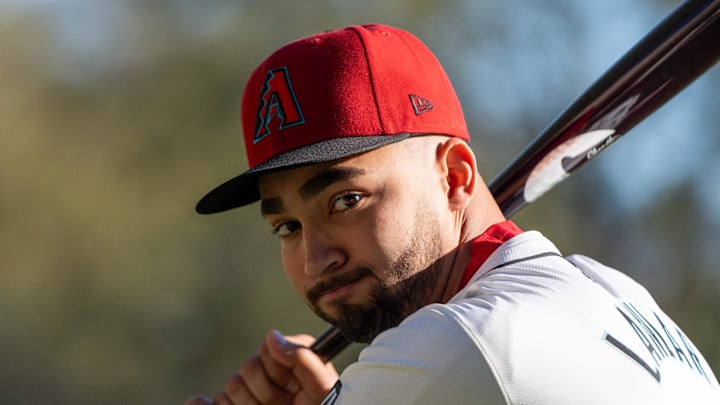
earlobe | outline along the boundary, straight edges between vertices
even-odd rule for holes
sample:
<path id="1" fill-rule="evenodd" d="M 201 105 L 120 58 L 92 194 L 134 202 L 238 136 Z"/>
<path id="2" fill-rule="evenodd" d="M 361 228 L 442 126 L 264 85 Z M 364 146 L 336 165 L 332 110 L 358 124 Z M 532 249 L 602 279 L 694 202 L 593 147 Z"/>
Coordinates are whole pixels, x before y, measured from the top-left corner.
<path id="1" fill-rule="evenodd" d="M 457 210 L 465 208 L 476 191 L 476 184 L 478 180 L 477 167 L 474 154 L 468 144 L 460 139 L 450 138 L 438 148 L 438 154 L 439 162 L 444 170 L 447 190 L 447 198 L 451 209 Z"/>

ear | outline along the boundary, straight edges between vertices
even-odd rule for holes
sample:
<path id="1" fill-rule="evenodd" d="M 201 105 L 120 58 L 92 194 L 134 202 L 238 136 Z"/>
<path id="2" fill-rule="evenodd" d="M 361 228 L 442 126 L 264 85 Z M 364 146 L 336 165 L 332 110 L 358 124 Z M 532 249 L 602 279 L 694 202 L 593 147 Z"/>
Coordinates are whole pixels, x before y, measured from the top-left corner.
<path id="1" fill-rule="evenodd" d="M 474 153 L 468 144 L 463 140 L 456 138 L 450 138 L 438 146 L 437 151 L 437 161 L 445 176 L 445 185 L 447 188 L 447 197 L 450 208 L 454 210 L 461 210 L 468 206 L 471 199 L 475 194 L 477 189 L 477 182 L 479 177 Z"/>

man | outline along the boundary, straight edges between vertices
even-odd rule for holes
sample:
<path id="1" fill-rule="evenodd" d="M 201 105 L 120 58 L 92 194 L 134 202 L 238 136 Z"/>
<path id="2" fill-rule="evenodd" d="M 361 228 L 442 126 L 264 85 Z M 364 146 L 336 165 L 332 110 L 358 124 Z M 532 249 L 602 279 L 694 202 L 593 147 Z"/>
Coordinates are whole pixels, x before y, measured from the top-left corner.
<path id="1" fill-rule="evenodd" d="M 313 337 L 305 335 L 288 337 L 271 330 L 255 357 L 249 359 L 214 398 L 215 404 L 278 403 L 311 404 L 485 403 L 541 404 L 720 403 L 720 387 L 710 367 L 685 334 L 661 310 L 643 287 L 616 271 L 584 256 L 563 257 L 555 246 L 536 231 L 524 232 L 504 217 L 479 174 L 459 101 L 439 62 L 421 41 L 403 30 L 381 25 L 366 25 L 325 32 L 295 41 L 274 52 L 252 73 L 244 93 L 242 108 L 243 131 L 250 169 L 207 194 L 196 206 L 200 213 L 220 212 L 260 200 L 260 213 L 280 240 L 283 264 L 291 284 L 319 316 L 338 327 L 351 340 L 371 343 L 341 375 L 308 349 Z M 186 404 L 205 404 L 211 401 L 197 396 Z"/>

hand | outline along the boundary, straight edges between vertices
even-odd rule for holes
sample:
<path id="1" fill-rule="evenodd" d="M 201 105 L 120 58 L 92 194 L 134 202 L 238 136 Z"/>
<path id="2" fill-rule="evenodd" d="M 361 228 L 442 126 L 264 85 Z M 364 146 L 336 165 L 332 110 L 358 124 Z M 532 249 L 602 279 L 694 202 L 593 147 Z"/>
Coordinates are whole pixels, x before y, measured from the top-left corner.
<path id="1" fill-rule="evenodd" d="M 226 383 L 225 391 L 215 396 L 213 401 L 206 397 L 192 397 L 183 405 L 291 404 L 295 405 L 318 404 L 323 400 L 338 379 L 338 374 L 332 363 L 325 363 L 308 348 L 315 339 L 309 335 L 285 336 L 274 330 L 268 333 L 257 354 L 242 365 L 239 372 Z"/>

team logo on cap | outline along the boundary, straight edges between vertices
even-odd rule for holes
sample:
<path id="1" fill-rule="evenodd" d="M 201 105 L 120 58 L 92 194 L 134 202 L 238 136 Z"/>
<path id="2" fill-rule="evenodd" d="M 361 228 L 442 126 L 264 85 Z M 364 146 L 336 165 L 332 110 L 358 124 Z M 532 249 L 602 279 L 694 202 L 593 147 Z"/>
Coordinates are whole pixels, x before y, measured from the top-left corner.
<path id="1" fill-rule="evenodd" d="M 425 112 L 431 111 L 434 107 L 432 102 L 427 99 L 417 95 L 413 94 L 409 94 L 409 97 L 414 110 L 416 115 L 419 115 Z"/>
<path id="2" fill-rule="evenodd" d="M 256 143 L 272 133 L 271 124 L 275 119 L 280 120 L 277 124 L 277 129 L 282 130 L 289 127 L 305 123 L 305 122 L 290 81 L 288 71 L 286 67 L 269 70 L 267 73 L 261 94 L 260 106 L 258 113 L 254 141 Z"/>

